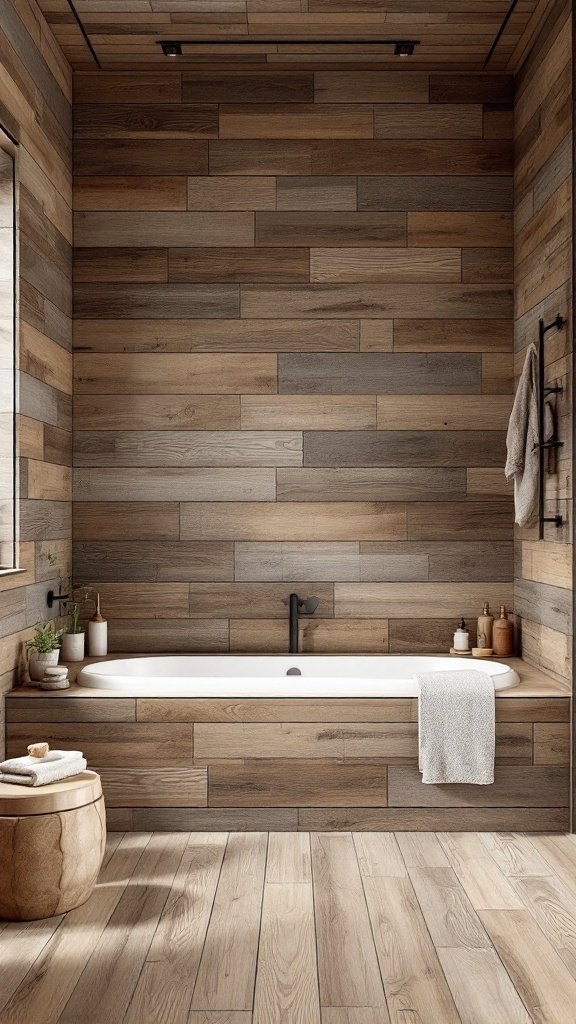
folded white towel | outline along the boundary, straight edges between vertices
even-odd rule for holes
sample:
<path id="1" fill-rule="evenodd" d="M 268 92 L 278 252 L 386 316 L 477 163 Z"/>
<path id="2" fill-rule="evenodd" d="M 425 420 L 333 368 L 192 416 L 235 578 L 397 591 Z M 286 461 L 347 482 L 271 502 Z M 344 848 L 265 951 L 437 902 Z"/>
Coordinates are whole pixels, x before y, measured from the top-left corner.
<path id="1" fill-rule="evenodd" d="M 539 440 L 538 417 L 538 357 L 536 347 L 531 343 L 527 351 L 510 418 L 506 441 L 507 447 L 507 459 L 505 469 L 505 478 L 514 480 L 515 522 L 521 526 L 527 525 L 532 519 L 537 497 L 539 462 L 538 444 Z M 550 405 L 547 401 L 544 411 L 544 440 L 550 440 L 554 432 L 554 420 Z"/>
<path id="2" fill-rule="evenodd" d="M 493 784 L 494 779 L 495 733 L 495 701 L 493 680 L 487 673 L 470 669 L 427 673 L 416 676 L 420 689 L 419 704 L 419 764 L 423 783 L 431 784 L 458 783 L 483 785 Z"/>
<path id="3" fill-rule="evenodd" d="M 34 786 L 41 786 L 67 778 L 80 773 L 86 769 L 88 763 L 80 751 L 71 751 L 51 750 L 44 758 L 37 758 L 28 755 L 20 758 L 14 758 L 6 760 L 0 764 L 0 782 Z"/>

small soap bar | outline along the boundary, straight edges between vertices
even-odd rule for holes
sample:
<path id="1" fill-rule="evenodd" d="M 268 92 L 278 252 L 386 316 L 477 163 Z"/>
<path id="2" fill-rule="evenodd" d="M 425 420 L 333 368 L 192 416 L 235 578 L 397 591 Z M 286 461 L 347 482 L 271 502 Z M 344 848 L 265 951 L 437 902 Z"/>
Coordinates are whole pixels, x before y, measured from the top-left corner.
<path id="1" fill-rule="evenodd" d="M 472 648 L 472 653 L 473 657 L 480 658 L 484 658 L 493 656 L 493 648 Z"/>
<path id="2" fill-rule="evenodd" d="M 471 656 L 472 652 L 470 649 L 466 650 L 461 650 L 451 647 L 449 653 L 454 656 L 463 657 Z"/>
<path id="3" fill-rule="evenodd" d="M 33 757 L 39 758 L 43 758 L 48 754 L 49 750 L 49 744 L 46 742 L 37 742 L 39 743 L 30 744 L 27 748 L 28 754 Z"/>

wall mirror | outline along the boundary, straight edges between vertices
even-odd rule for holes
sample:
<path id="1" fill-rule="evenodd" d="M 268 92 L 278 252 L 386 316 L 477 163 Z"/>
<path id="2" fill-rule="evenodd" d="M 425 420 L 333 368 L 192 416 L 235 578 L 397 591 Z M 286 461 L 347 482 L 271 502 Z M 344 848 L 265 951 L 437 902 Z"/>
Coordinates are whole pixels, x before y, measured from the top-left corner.
<path id="1" fill-rule="evenodd" d="M 9 138 L 0 129 L 0 573 L 15 571 L 18 566 L 16 430 L 17 392 L 16 340 L 17 336 L 17 239 L 15 150 Z"/>

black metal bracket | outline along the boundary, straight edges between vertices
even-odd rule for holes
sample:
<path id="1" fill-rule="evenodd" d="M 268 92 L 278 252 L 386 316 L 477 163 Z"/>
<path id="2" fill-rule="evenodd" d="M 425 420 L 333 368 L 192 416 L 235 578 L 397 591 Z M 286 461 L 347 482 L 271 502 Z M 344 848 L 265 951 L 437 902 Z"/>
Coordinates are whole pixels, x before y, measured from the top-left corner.
<path id="1" fill-rule="evenodd" d="M 544 523 L 553 523 L 558 529 L 563 523 L 563 518 L 560 514 L 549 516 L 544 516 L 545 496 L 545 451 L 561 449 L 564 443 L 556 439 L 544 440 L 545 422 L 545 400 L 547 396 L 560 393 L 564 390 L 561 386 L 555 385 L 547 386 L 544 381 L 545 373 L 545 338 L 547 333 L 554 329 L 559 330 L 564 326 L 565 320 L 559 313 L 554 320 L 548 324 L 541 318 L 539 323 L 538 368 L 538 441 L 537 445 L 539 456 L 538 493 L 538 507 L 539 539 L 544 539 Z"/>
<path id="2" fill-rule="evenodd" d="M 64 602 L 70 598 L 70 594 L 55 594 L 53 590 L 49 590 L 47 594 L 47 604 L 48 608 L 52 608 L 56 602 Z"/>

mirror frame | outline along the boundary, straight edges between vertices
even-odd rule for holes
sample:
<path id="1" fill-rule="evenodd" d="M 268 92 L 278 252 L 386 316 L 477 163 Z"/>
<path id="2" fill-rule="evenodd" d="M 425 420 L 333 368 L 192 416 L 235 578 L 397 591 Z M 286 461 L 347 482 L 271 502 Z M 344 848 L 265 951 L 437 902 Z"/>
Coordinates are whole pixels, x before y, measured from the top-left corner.
<path id="1" fill-rule="evenodd" d="M 13 206 L 14 227 L 13 240 L 13 301 L 12 305 L 13 321 L 12 339 L 13 343 L 13 372 L 12 379 L 14 400 L 13 411 L 13 494 L 12 565 L 3 566 L 0 562 L 0 578 L 8 575 L 26 571 L 19 566 L 20 545 L 19 540 L 19 491 L 20 487 L 18 418 L 19 414 L 19 237 L 18 142 L 0 122 L 0 150 L 9 155 L 12 160 Z"/>

